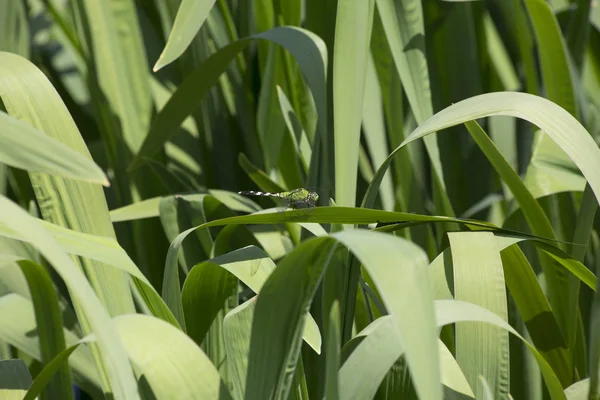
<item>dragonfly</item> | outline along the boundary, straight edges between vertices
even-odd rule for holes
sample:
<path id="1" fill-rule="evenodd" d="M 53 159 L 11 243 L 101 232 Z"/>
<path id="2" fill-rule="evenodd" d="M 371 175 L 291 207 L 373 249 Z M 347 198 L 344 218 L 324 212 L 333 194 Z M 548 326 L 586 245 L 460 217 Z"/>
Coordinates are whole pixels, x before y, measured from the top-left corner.
<path id="1" fill-rule="evenodd" d="M 288 201 L 288 207 L 292 209 L 303 209 L 316 207 L 319 197 L 320 196 L 316 193 L 303 188 L 300 188 L 285 192 L 274 193 L 257 191 L 240 191 L 239 194 L 249 196 L 259 196 L 277 198 Z"/>

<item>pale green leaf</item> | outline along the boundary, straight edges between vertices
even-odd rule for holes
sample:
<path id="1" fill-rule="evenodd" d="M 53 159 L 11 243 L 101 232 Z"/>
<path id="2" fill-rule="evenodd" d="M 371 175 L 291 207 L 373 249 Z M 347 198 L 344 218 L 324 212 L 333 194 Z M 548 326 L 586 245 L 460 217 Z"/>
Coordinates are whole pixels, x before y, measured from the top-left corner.
<path id="1" fill-rule="evenodd" d="M 40 172 L 109 186 L 109 182 L 104 173 L 90 158 L 85 156 L 23 122 L 0 111 L 0 123 L 2 127 L 0 131 L 0 162 L 14 167 L 36 172 Z M 0 57 L 4 57 L 5 53 L 1 53 Z"/>
<path id="2" fill-rule="evenodd" d="M 102 353 L 102 360 L 105 364 L 110 384 L 110 388 L 116 399 L 139 399 L 137 386 L 122 344 L 113 328 L 108 315 L 83 273 L 60 248 L 48 232 L 40 226 L 38 222 L 19 207 L 4 197 L 0 195 L 0 221 L 14 231 L 26 231 L 31 242 L 52 265 L 65 282 L 70 291 L 72 298 L 81 305 L 81 310 L 86 313 L 86 317 L 92 330 L 98 336 L 98 343 Z"/>
<path id="3" fill-rule="evenodd" d="M 153 68 L 154 72 L 169 64 L 178 58 L 190 44 L 200 28 L 204 23 L 210 11 L 215 3 L 215 0 L 183 0 L 180 5 L 171 31 L 167 43 L 160 56 Z"/>

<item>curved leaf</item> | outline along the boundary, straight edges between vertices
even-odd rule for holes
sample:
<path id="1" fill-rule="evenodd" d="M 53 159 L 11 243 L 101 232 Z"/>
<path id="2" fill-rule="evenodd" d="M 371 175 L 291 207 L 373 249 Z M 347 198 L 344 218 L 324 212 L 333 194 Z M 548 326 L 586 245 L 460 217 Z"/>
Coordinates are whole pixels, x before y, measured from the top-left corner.
<path id="1" fill-rule="evenodd" d="M 596 195 L 596 199 L 600 201 L 600 150 L 584 127 L 568 112 L 552 102 L 543 98 L 529 94 L 513 92 L 498 92 L 475 96 L 452 105 L 441 111 L 426 121 L 411 133 L 398 148 L 393 151 L 378 170 L 365 195 L 363 203 L 373 201 L 377 193 L 384 175 L 394 155 L 407 144 L 437 131 L 465 122 L 493 115 L 506 115 L 524 119 L 536 125 L 552 138 L 581 170 Z"/>
<path id="2" fill-rule="evenodd" d="M 5 113 L 0 110 L 0 143 L 0 162 L 10 166 L 36 172 L 41 172 L 73 179 L 110 186 L 104 172 L 89 158 L 27 124 Z M 0 52 L 0 58 L 5 56 Z"/>
<path id="3" fill-rule="evenodd" d="M 205 21 L 216 0 L 183 0 L 180 5 L 167 42 L 159 58 L 153 67 L 153 71 L 156 72 L 165 66 L 177 59 L 185 50 L 189 45 Z"/>
<path id="4" fill-rule="evenodd" d="M 218 371 L 201 349 L 185 334 L 170 324 L 154 317 L 137 314 L 132 314 L 117 317 L 112 321 L 125 347 L 126 352 L 138 369 L 141 379 L 150 386 L 156 399 L 172 399 L 175 392 L 179 398 L 202 400 L 207 399 L 217 399 L 226 400 L 231 399 L 228 389 L 220 377 Z M 168 346 L 157 346 L 156 343 L 168 343 Z"/>

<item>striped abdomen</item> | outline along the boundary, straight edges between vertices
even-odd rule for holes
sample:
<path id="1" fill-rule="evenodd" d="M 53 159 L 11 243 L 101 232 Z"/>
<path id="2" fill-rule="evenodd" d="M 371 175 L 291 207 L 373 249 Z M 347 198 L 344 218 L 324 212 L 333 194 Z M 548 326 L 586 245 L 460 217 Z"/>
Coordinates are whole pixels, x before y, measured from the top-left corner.
<path id="1" fill-rule="evenodd" d="M 243 195 L 258 196 L 262 196 L 273 197 L 282 198 L 282 195 L 279 193 L 275 193 L 256 191 L 239 191 L 238 194 Z"/>

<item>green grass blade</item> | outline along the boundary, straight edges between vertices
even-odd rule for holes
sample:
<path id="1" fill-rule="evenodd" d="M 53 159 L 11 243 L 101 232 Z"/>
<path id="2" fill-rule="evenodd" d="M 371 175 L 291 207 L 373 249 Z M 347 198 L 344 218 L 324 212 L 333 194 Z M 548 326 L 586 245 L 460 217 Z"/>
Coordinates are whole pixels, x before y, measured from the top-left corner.
<path id="1" fill-rule="evenodd" d="M 360 332 L 348 343 L 343 348 L 343 353 L 350 352 L 340 370 L 340 388 L 343 399 L 357 399 L 372 398 L 376 392 L 378 387 L 389 369 L 404 352 L 402 343 L 399 339 L 393 318 L 388 315 L 377 319 Z M 441 379 L 445 386 L 453 391 L 467 396 L 474 397 L 473 393 L 461 370 L 453 356 L 440 340 L 438 343 L 440 361 Z M 354 341 L 356 347 L 352 349 Z"/>
<path id="2" fill-rule="evenodd" d="M 502 83 L 505 90 L 515 91 L 519 89 L 521 85 L 516 72 L 501 36 L 488 13 L 484 17 L 484 21 L 486 41 L 489 56 Z"/>
<path id="3" fill-rule="evenodd" d="M 565 395 L 568 400 L 589 400 L 588 394 L 590 389 L 590 379 L 586 378 L 573 384 L 565 389 Z"/>
<path id="4" fill-rule="evenodd" d="M 386 373 L 402 354 L 404 350 L 396 326 L 396 322 L 392 316 L 384 316 L 374 321 L 344 346 L 343 352 L 352 351 L 344 361 L 339 372 L 339 382 L 340 398 L 345 400 L 356 399 L 373 398 L 379 386 L 385 377 Z M 356 348 L 352 350 L 353 342 L 357 343 Z"/>
<path id="5" fill-rule="evenodd" d="M 0 24 L 3 28 L 0 38 L 0 49 L 29 58 L 30 54 L 30 33 L 27 27 L 27 15 L 25 7 L 23 3 L 17 0 L 9 0 L 0 3 Z"/>
<path id="6" fill-rule="evenodd" d="M 73 179 L 109 186 L 109 182 L 104 173 L 91 159 L 25 123 L 0 111 L 0 122 L 3 128 L 0 132 L 0 141 L 4 144 L 0 148 L 0 161 L 7 165 L 35 172 L 41 172 Z M 6 53 L 1 53 L 0 57 L 15 57 Z"/>
<path id="7" fill-rule="evenodd" d="M 340 0 L 337 5 L 337 11 L 333 65 L 333 94 L 334 124 L 335 162 L 335 196 L 337 204 L 344 206 L 354 206 L 356 191 L 361 117 L 363 109 L 363 98 L 370 40 L 372 28 L 375 0 Z"/>
<path id="8" fill-rule="evenodd" d="M 110 218 L 113 223 L 141 219 L 150 218 L 159 216 L 159 206 L 161 198 L 159 197 L 148 199 L 146 199 L 136 203 L 115 209 L 110 211 Z"/>
<path id="9" fill-rule="evenodd" d="M 394 154 L 406 144 L 431 133 L 452 126 L 486 116 L 497 115 L 508 115 L 522 118 L 538 126 L 555 141 L 579 168 L 594 191 L 596 198 L 600 200 L 600 151 L 589 134 L 581 124 L 566 111 L 557 105 L 543 98 L 523 93 L 509 92 L 499 92 L 486 94 L 473 97 L 455 104 L 438 113 L 419 127 L 386 159 L 386 163 L 378 170 L 369 190 L 369 196 L 372 196 L 372 191 L 378 186 L 389 163 Z"/>
<path id="10" fill-rule="evenodd" d="M 600 399 L 600 315 L 600 284 L 598 284 L 594 293 L 590 313 L 590 341 L 588 353 L 589 372 L 590 376 L 589 387 L 589 399 L 597 400 Z M 596 260 L 596 274 L 600 274 L 600 264 Z"/>
<path id="11" fill-rule="evenodd" d="M 404 0 L 397 2 L 390 0 L 377 0 L 377 7 L 390 48 L 396 69 L 399 75 L 413 113 L 419 125 L 433 114 L 429 74 L 427 63 L 424 37 L 425 33 L 421 1 L 413 0 Z M 447 194 L 436 135 L 432 135 L 424 140 L 425 146 L 432 165 L 433 181 L 439 210 L 439 212 L 452 217 L 454 213 Z M 362 204 L 366 207 L 372 207 L 374 198 L 364 198 Z"/>
<path id="12" fill-rule="evenodd" d="M 568 385 L 572 380 L 572 351 L 568 348 L 566 339 L 559 328 L 557 319 L 546 297 L 531 265 L 519 247 L 515 246 L 510 246 L 502 250 L 501 255 L 505 271 L 505 277 L 507 285 L 535 346 L 546 359 L 563 385 Z"/>
<path id="13" fill-rule="evenodd" d="M 277 107 L 277 102 L 276 83 L 283 80 L 283 69 L 281 61 L 283 56 L 282 51 L 272 43 L 268 43 L 265 48 L 266 52 L 265 64 L 263 68 L 260 91 L 258 96 L 256 116 L 257 131 L 263 151 L 263 157 L 265 165 L 265 170 L 269 173 L 276 168 L 279 154 L 282 150 L 282 146 L 285 126 L 284 121 Z"/>
<path id="14" fill-rule="evenodd" d="M 368 62 L 368 67 L 366 73 L 365 91 L 363 104 L 362 123 L 365 138 L 371 158 L 374 169 L 378 168 L 383 162 L 388 153 L 383 106 L 381 99 L 382 92 L 378 81 L 373 57 L 369 55 Z M 394 209 L 394 196 L 390 172 L 384 176 L 381 189 L 381 197 L 383 209 L 390 211 Z"/>
<path id="15" fill-rule="evenodd" d="M 219 312 L 223 309 L 228 298 L 237 294 L 238 283 L 237 278 L 226 270 L 211 262 L 205 262 L 195 265 L 186 278 L 182 290 L 182 304 L 186 322 L 187 334 L 199 345 L 201 344 Z"/>
<path id="16" fill-rule="evenodd" d="M 379 14 L 378 8 L 376 7 L 371 44 L 371 51 L 381 92 L 385 116 L 385 130 L 390 148 L 395 148 L 401 143 L 405 136 L 404 125 L 404 114 L 406 106 L 403 100 L 403 93 L 402 84 L 393 63 L 392 54 Z M 416 165 L 417 171 L 413 172 L 415 165 L 411 160 L 414 156 L 411 151 L 415 146 L 411 146 L 408 152 L 402 154 L 394 161 L 392 171 L 393 184 L 395 189 L 396 201 L 400 208 L 398 211 L 406 211 L 409 207 L 411 195 L 415 193 L 412 189 L 413 182 L 423 174 L 419 172 L 421 165 Z"/>
<path id="17" fill-rule="evenodd" d="M 161 199 L 160 197 L 155 197 L 116 209 L 110 211 L 111 222 L 118 222 L 157 217 L 159 216 L 159 206 Z M 244 212 L 249 213 L 261 210 L 258 206 L 246 197 L 232 192 L 220 190 L 209 190 L 209 193 L 224 204 L 229 208 L 234 211 Z M 183 194 L 179 196 L 186 199 L 188 198 L 198 196 L 198 194 Z"/>
<path id="18" fill-rule="evenodd" d="M 90 34 L 88 38 L 91 42 L 86 43 L 93 54 L 92 60 L 97 74 L 96 78 L 105 99 L 95 99 L 105 102 L 107 98 L 112 111 L 118 116 L 124 141 L 131 153 L 136 154 L 139 150 L 148 131 L 152 110 L 152 98 L 150 89 L 149 74 L 143 42 L 134 3 L 130 1 L 107 6 L 103 1 L 94 0 L 78 1 L 87 16 L 84 22 Z M 110 134 L 117 135 L 116 131 Z"/>
<path id="19" fill-rule="evenodd" d="M 163 197 L 160 202 L 159 209 L 160 219 L 168 241 L 172 241 L 178 234 L 194 225 L 205 223 L 207 220 L 204 201 L 208 196 L 201 194 L 199 195 L 189 195 L 185 197 L 177 196 L 173 196 Z M 189 271 L 194 264 L 209 257 L 213 244 L 213 240 L 208 230 L 200 230 L 194 238 L 194 240 L 184 244 L 180 257 L 180 262 L 185 272 Z"/>
<path id="20" fill-rule="evenodd" d="M 2 52 L 0 66 L 0 95 L 9 114 L 13 114 L 80 153 L 89 158 L 89 153 L 80 134 L 64 104 L 45 76 L 30 62 L 17 56 Z M 115 238 L 115 233 L 108 216 L 107 204 L 101 187 L 87 183 L 69 180 L 40 173 L 29 173 L 44 220 L 75 230 Z M 120 271 L 110 270 L 100 264 L 81 260 L 92 284 L 112 315 L 130 312 L 134 309 L 126 276 Z"/>
<path id="21" fill-rule="evenodd" d="M 326 362 L 327 366 L 326 375 L 326 399 L 336 400 L 340 398 L 339 393 L 339 381 L 338 372 L 340 365 L 341 330 L 340 323 L 340 311 L 339 302 L 335 301 L 334 302 L 330 312 L 328 326 L 327 343 L 326 352 L 327 358 Z"/>
<path id="22" fill-rule="evenodd" d="M 248 246 L 226 254 L 220 255 L 209 260 L 210 262 L 218 265 L 235 276 L 257 294 L 261 291 L 264 284 L 275 268 L 275 264 L 262 250 L 255 246 Z M 312 349 L 319 354 L 321 353 L 321 338 L 319 330 L 313 318 L 308 315 L 303 337 Z"/>
<path id="23" fill-rule="evenodd" d="M 496 233 L 495 241 L 501 254 L 506 284 L 515 302 L 517 308 L 530 334 L 534 344 L 550 365 L 563 385 L 568 385 L 571 381 L 571 355 L 566 343 L 565 337 L 561 333 L 554 313 L 540 285 L 533 269 L 519 247 L 513 245 L 521 240 L 513 237 L 504 237 Z M 436 299 L 453 299 L 446 277 L 453 276 L 450 251 L 446 250 L 441 254 L 430 264 L 429 272 L 434 284 Z M 591 282 L 595 282 L 594 276 Z M 586 269 L 582 264 L 581 268 Z"/>
<path id="24" fill-rule="evenodd" d="M 166 45 L 152 70 L 155 72 L 177 59 L 186 49 L 190 44 L 205 21 L 210 11 L 215 4 L 215 0 L 204 0 L 200 1 L 192 0 L 183 0 L 180 5 Z"/>
<path id="25" fill-rule="evenodd" d="M 312 150 L 306 134 L 289 100 L 281 88 L 277 85 L 277 91 L 281 112 L 287 127 L 288 133 L 291 137 L 293 146 L 297 156 L 300 160 L 305 173 L 308 171 L 312 154 Z"/>
<path id="26" fill-rule="evenodd" d="M 31 242 L 52 265 L 64 281 L 69 289 L 74 302 L 79 304 L 93 332 L 97 335 L 102 357 L 108 376 L 111 390 L 116 399 L 139 399 L 137 386 L 122 344 L 112 326 L 108 314 L 84 275 L 80 270 L 58 246 L 49 234 L 41 227 L 39 223 L 16 205 L 5 198 L 0 196 L 0 207 L 3 211 L 0 215 L 1 222 L 14 231 L 26 231 Z"/>
<path id="27" fill-rule="evenodd" d="M 557 20 L 548 3 L 543 0 L 526 0 L 524 2 L 532 23 L 538 47 L 542 76 L 548 98 L 562 107 L 577 118 L 580 111 L 576 100 L 568 57 L 568 51 Z"/>
<path id="28" fill-rule="evenodd" d="M 491 387 L 490 386 L 486 379 L 483 375 L 479 375 L 479 380 L 483 388 L 483 394 L 481 398 L 485 400 L 493 400 L 494 398 Z"/>
<path id="29" fill-rule="evenodd" d="M 454 277 L 454 292 L 456 300 L 461 300 L 480 305 L 508 321 L 507 298 L 505 288 L 503 266 L 493 233 L 486 232 L 469 232 L 467 233 L 450 233 L 449 238 L 452 254 Z M 508 333 L 498 328 L 472 324 L 456 326 L 456 358 L 478 399 L 485 393 L 478 378 L 483 375 L 495 397 L 505 397 L 510 391 L 510 381 Z"/>
<path id="30" fill-rule="evenodd" d="M 243 399 L 246 385 L 246 380 L 248 365 L 248 354 L 250 346 L 250 340 L 256 297 L 254 297 L 240 305 L 226 315 L 223 322 L 223 332 L 229 370 L 229 377 L 232 382 L 234 399 L 239 400 Z"/>
<path id="31" fill-rule="evenodd" d="M 591 2 L 584 0 L 578 0 L 575 15 L 570 18 L 568 29 L 566 35 L 566 40 L 575 66 L 579 71 L 582 68 L 584 60 L 585 50 L 588 42 L 589 32 L 592 29 L 589 23 L 590 19 Z"/>
<path id="32" fill-rule="evenodd" d="M 562 192 L 577 191 L 583 191 L 586 183 L 584 178 L 571 160 L 549 137 L 538 130 L 536 139 L 533 146 L 533 153 L 523 180 L 527 188 L 535 199 Z"/>
<path id="33" fill-rule="evenodd" d="M 244 399 L 268 398 L 285 399 L 291 388 L 300 350 L 301 336 L 308 309 L 336 243 L 329 238 L 318 238 L 304 242 L 284 258 L 265 282 L 257 301 L 253 323 L 248 362 L 248 371 Z"/>
<path id="34" fill-rule="evenodd" d="M 462 370 L 452 354 L 441 340 L 439 340 L 438 345 L 441 365 L 440 368 L 442 376 L 442 381 L 447 388 L 451 390 L 451 393 L 457 393 L 474 398 L 476 398 Z"/>
<path id="35" fill-rule="evenodd" d="M 333 236 L 350 249 L 368 271 L 379 291 L 387 309 L 394 318 L 397 332 L 406 352 L 406 358 L 416 392 L 421 398 L 434 399 L 442 399 L 442 389 L 437 348 L 437 331 L 435 327 L 435 317 L 432 305 L 433 296 L 426 274 L 427 257 L 421 249 L 406 240 L 377 232 L 370 232 L 363 230 L 337 232 Z M 389 260 L 402 260 L 402 263 L 391 265 Z"/>
<path id="36" fill-rule="evenodd" d="M 171 313 L 156 291 L 148 280 L 114 239 L 105 237 L 87 234 L 75 231 L 50 223 L 40 220 L 41 225 L 45 227 L 65 252 L 94 260 L 119 269 L 131 275 L 134 279 L 147 305 L 154 315 L 178 327 L 179 326 Z M 0 235 L 28 242 L 28 236 L 22 232 L 13 230 L 0 223 Z M 25 259 L 17 255 L 17 259 Z"/>
<path id="37" fill-rule="evenodd" d="M 34 262 L 24 260 L 18 262 L 29 286 L 35 311 L 37 332 L 40 338 L 40 346 L 43 365 L 47 365 L 60 353 L 66 348 L 65 339 L 62 328 L 63 324 L 59 307 L 57 294 L 48 271 Z M 73 393 L 71 385 L 71 376 L 69 368 L 65 365 L 57 370 L 53 378 L 44 389 L 44 397 L 49 398 L 73 399 Z"/>
<path id="38" fill-rule="evenodd" d="M 555 238 L 554 230 L 542 208 L 535 199 L 518 176 L 498 151 L 487 135 L 475 121 L 470 121 L 465 124 L 472 137 L 494 167 L 503 181 L 508 186 L 518 202 L 532 232 L 537 235 L 550 238 Z M 576 304 L 568 302 L 569 286 L 554 263 L 550 262 L 544 257 L 541 262 L 547 281 L 550 301 L 560 320 L 564 331 L 568 333 L 570 324 L 565 317 L 569 315 L 575 315 Z M 493 386 L 493 382 L 487 377 L 488 382 Z"/>
<path id="39" fill-rule="evenodd" d="M 140 375 L 151 388 L 156 399 L 171 399 L 174 393 L 179 397 L 189 399 L 215 399 L 226 400 L 231 399 L 230 393 L 219 375 L 218 371 L 201 349 L 185 334 L 171 325 L 161 320 L 148 316 L 137 314 L 118 316 L 114 321 L 114 326 L 124 344 L 127 354 L 139 370 Z M 168 346 L 156 346 L 158 342 L 168 343 Z"/>
<path id="40" fill-rule="evenodd" d="M 36 377 L 23 400 L 35 400 L 53 377 L 56 373 L 67 366 L 67 362 L 71 354 L 78 348 L 80 343 L 78 343 L 65 349 L 54 357 Z M 69 396 L 72 397 L 72 390 L 69 385 Z"/>

